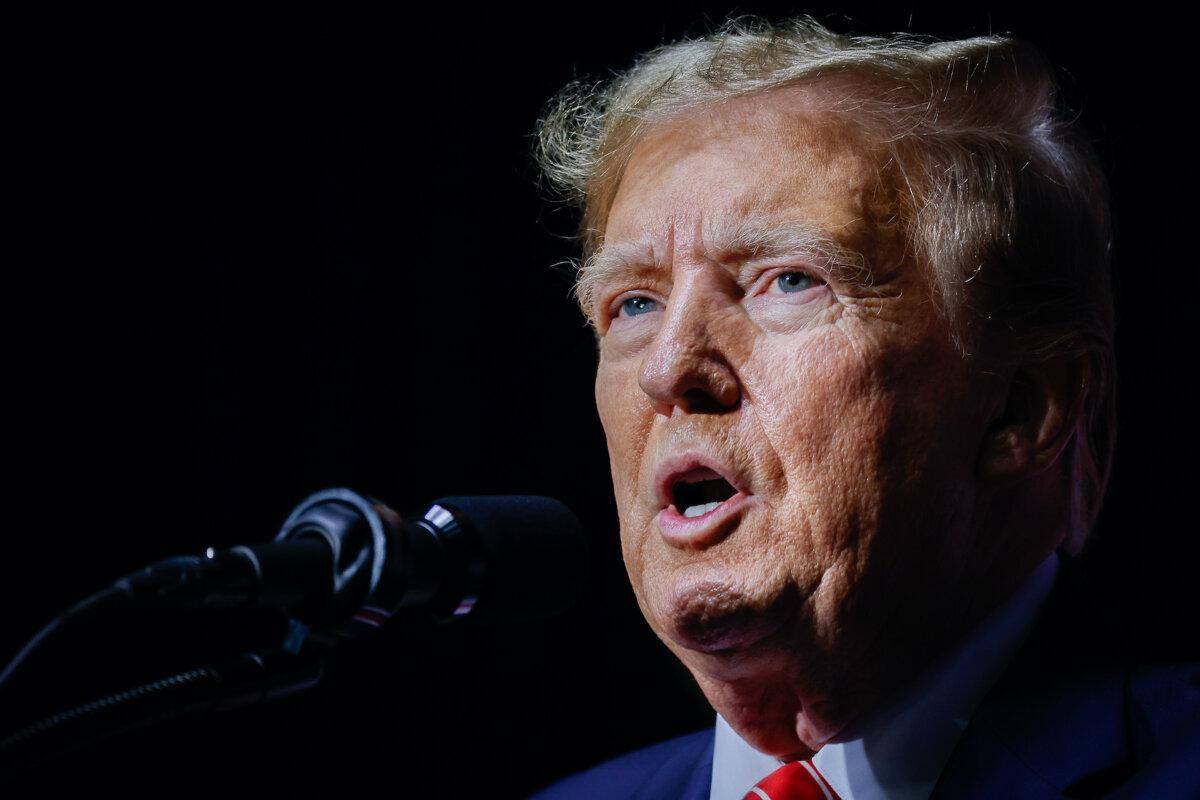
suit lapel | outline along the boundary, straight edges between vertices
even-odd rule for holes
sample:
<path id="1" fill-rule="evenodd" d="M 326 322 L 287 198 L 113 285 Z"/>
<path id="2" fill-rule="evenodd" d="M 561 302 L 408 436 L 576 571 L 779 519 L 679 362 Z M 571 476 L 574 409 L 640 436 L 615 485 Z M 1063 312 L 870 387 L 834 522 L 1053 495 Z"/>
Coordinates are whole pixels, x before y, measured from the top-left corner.
<path id="1" fill-rule="evenodd" d="M 715 739 L 709 743 L 707 750 L 697 762 L 679 796 L 683 800 L 708 800 L 711 792 L 714 748 Z"/>
<path id="2" fill-rule="evenodd" d="M 656 772 L 639 789 L 633 800 L 663 800 L 667 798 L 683 800 L 708 800 L 710 794 L 715 737 L 714 730 L 709 730 L 704 748 L 697 750 L 683 750 L 665 761 Z"/>

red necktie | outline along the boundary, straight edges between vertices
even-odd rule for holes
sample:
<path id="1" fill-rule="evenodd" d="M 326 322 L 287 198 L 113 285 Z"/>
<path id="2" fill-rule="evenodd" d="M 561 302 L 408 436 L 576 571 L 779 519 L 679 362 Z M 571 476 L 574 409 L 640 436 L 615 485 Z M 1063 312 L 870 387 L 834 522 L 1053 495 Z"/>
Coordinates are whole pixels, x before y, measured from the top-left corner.
<path id="1" fill-rule="evenodd" d="M 745 796 L 742 800 L 841 800 L 810 761 L 795 761 L 784 765 L 757 783 Z"/>

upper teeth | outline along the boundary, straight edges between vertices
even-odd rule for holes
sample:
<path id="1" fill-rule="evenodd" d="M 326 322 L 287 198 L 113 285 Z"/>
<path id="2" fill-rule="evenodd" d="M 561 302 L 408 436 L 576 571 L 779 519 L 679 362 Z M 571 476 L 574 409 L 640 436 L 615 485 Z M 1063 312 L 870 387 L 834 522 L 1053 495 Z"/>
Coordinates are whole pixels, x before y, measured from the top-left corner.
<path id="1" fill-rule="evenodd" d="M 683 515 L 688 518 L 696 517 L 707 513 L 715 509 L 721 505 L 723 501 L 716 501 L 703 504 L 693 505 L 686 508 Z"/>

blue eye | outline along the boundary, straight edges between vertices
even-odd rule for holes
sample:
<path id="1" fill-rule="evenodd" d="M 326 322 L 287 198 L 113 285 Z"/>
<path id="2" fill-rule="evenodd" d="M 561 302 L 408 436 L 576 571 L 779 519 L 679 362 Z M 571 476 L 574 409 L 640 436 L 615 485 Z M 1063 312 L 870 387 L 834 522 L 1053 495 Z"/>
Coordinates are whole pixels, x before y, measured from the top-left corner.
<path id="1" fill-rule="evenodd" d="M 800 272 L 789 272 L 781 274 L 777 279 L 776 283 L 784 293 L 790 293 L 801 292 L 815 285 L 815 281 L 807 274 Z"/>
<path id="2" fill-rule="evenodd" d="M 620 307 L 628 316 L 634 316 L 650 312 L 656 310 L 658 306 L 658 302 L 648 297 L 638 296 L 632 296 L 623 301 Z"/>

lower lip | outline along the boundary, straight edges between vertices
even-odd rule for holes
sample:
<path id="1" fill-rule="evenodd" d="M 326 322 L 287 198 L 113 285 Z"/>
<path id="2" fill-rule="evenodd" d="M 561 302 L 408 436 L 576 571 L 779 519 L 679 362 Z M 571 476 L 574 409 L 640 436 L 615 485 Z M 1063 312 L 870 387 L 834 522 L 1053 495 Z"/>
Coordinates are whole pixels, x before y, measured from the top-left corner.
<path id="1" fill-rule="evenodd" d="M 726 500 L 718 507 L 702 515 L 694 517 L 685 517 L 673 504 L 657 513 L 656 522 L 661 534 L 668 544 L 677 547 L 691 549 L 701 549 L 712 546 L 725 538 L 736 527 L 737 516 L 749 502 L 751 496 L 743 492 L 739 492 Z"/>

